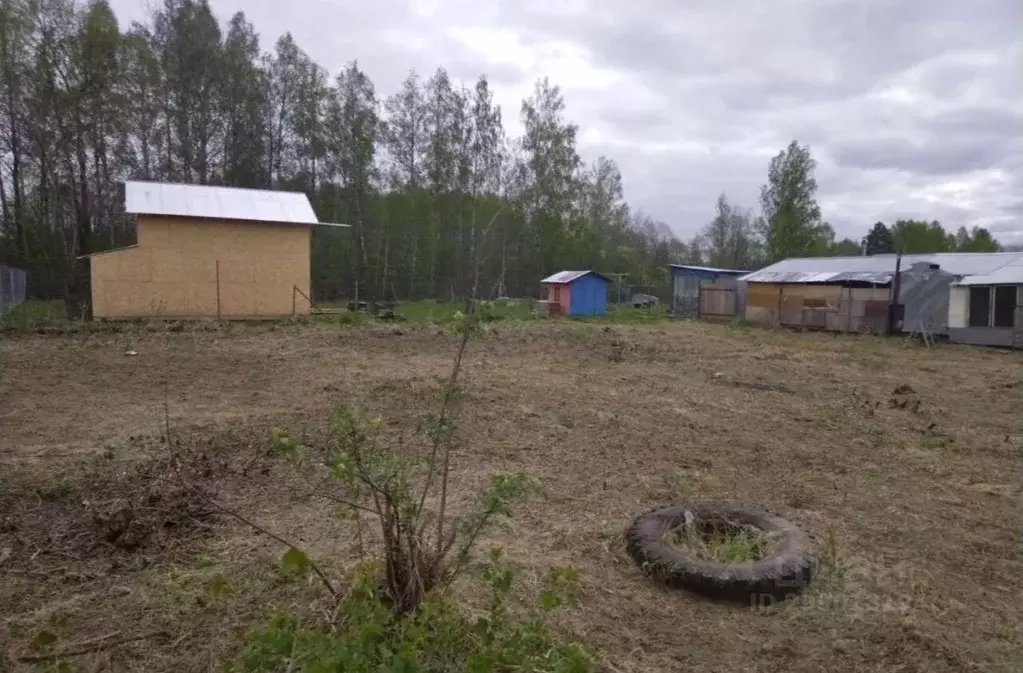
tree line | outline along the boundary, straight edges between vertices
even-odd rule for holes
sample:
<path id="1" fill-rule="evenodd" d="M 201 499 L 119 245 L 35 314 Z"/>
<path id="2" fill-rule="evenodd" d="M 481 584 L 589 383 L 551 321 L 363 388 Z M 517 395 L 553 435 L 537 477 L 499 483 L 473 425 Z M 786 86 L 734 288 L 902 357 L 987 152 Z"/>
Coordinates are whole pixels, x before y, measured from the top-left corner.
<path id="1" fill-rule="evenodd" d="M 862 239 L 844 238 L 838 241 L 833 227 L 823 219 L 816 197 L 817 185 L 814 175 L 816 165 L 809 148 L 794 141 L 770 161 L 767 184 L 761 188 L 759 215 L 731 204 L 723 193 L 718 199 L 716 215 L 693 244 L 707 264 L 727 268 L 756 269 L 789 257 L 802 257 L 896 253 L 995 252 L 1002 248 L 988 230 L 981 227 L 961 227 L 953 234 L 936 221 L 896 219 L 891 225 L 877 221 Z"/>
<path id="2" fill-rule="evenodd" d="M 561 90 L 544 77 L 519 107 L 523 135 L 510 138 L 485 74 L 470 86 L 459 85 L 441 67 L 426 79 L 411 71 L 397 92 L 382 98 L 356 60 L 332 75 L 313 61 L 287 33 L 265 52 L 253 27 L 239 11 L 222 28 L 205 0 L 164 0 L 145 23 L 134 22 L 123 32 L 106 0 L 83 5 L 75 0 L 0 0 L 0 262 L 28 270 L 32 296 L 64 299 L 72 311 L 84 306 L 88 297 L 88 254 L 130 243 L 134 235 L 117 185 L 129 179 L 303 191 L 308 195 L 321 221 L 347 223 L 352 229 L 316 229 L 311 257 L 315 298 L 331 300 L 357 295 L 386 299 L 461 296 L 478 282 L 480 295 L 532 295 L 541 277 L 561 268 L 593 268 L 626 275 L 631 283 L 655 287 L 665 285 L 670 262 L 753 268 L 784 257 L 811 254 L 860 254 L 864 243 L 836 239 L 815 201 L 814 163 L 808 148 L 793 143 L 771 162 L 758 216 L 719 197 L 715 219 L 692 241 L 679 241 L 668 225 L 627 206 L 618 165 L 604 156 L 586 166 L 577 151 L 577 126 L 567 119 Z M 942 237 L 944 246 L 998 246 L 985 231 Z M 895 241 L 932 242 L 913 222 L 891 229 Z"/>

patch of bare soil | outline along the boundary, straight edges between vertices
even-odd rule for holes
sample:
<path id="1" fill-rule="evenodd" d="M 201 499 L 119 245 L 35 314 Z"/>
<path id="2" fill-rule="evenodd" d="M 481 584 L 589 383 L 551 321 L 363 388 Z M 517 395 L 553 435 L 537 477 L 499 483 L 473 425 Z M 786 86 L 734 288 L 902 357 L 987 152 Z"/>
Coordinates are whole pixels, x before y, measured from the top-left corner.
<path id="1" fill-rule="evenodd" d="M 1023 588 L 1017 503 L 1023 357 L 1018 353 L 940 345 L 932 350 L 878 338 L 732 329 L 723 325 L 679 323 L 621 327 L 555 321 L 504 324 L 470 349 L 464 371 L 466 390 L 452 484 L 456 510 L 465 509 L 493 473 L 525 471 L 541 479 L 546 497 L 515 507 L 513 519 L 487 536 L 483 546 L 500 545 L 523 571 L 526 592 L 553 566 L 571 564 L 581 570 L 580 605 L 561 616 L 561 629 L 590 646 L 611 671 L 928 671 L 1009 670 L 1022 647 L 1016 599 Z M 267 430 L 276 424 L 313 438 L 335 403 L 354 404 L 382 417 L 384 432 L 397 446 L 417 447 L 422 419 L 436 404 L 435 388 L 449 370 L 455 339 L 433 327 L 341 329 L 323 325 L 287 326 L 268 324 L 208 331 L 97 333 L 19 337 L 3 342 L 0 392 L 0 643 L 15 670 L 32 665 L 17 658 L 99 642 L 101 647 L 73 658 L 85 670 L 182 671 L 213 669 L 234 657 L 242 635 L 278 605 L 316 613 L 329 607 L 317 586 L 280 575 L 281 546 L 180 488 L 181 478 L 271 530 L 297 541 L 337 577 L 359 557 L 352 524 L 266 451 Z M 636 514 L 680 497 L 741 500 L 777 511 L 815 535 L 823 571 L 810 594 L 761 611 L 725 606 L 654 587 L 623 553 L 622 533 Z"/>

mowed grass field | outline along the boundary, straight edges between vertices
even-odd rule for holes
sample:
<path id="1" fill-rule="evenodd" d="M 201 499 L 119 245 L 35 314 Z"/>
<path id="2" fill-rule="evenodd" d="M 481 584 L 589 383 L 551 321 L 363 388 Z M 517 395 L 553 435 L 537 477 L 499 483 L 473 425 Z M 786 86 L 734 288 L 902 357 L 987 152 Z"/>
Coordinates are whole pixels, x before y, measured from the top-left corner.
<path id="1" fill-rule="evenodd" d="M 478 551 L 500 545 L 521 575 L 516 590 L 528 596 L 552 567 L 570 565 L 579 569 L 578 603 L 556 616 L 556 629 L 592 651 L 604 670 L 624 673 L 693 671 L 1019 671 L 1023 664 L 1019 604 L 1023 583 L 1019 516 L 1023 353 L 943 345 L 931 350 L 895 339 L 748 329 L 684 321 L 634 325 L 563 321 L 498 321 L 469 346 L 463 371 L 465 391 L 451 482 L 455 513 L 465 511 L 492 474 L 524 471 L 540 479 L 544 495 L 513 506 L 513 518 L 487 533 Z M 383 436 L 397 451 L 422 449 L 421 420 L 436 407 L 436 388 L 449 372 L 457 339 L 440 326 L 408 323 L 349 325 L 323 323 L 132 327 L 124 332 L 5 336 L 0 343 L 0 641 L 10 670 L 35 670 L 20 657 L 99 642 L 145 637 L 74 656 L 71 671 L 213 671 L 232 663 L 246 633 L 276 610 L 289 609 L 313 622 L 334 609 L 316 582 L 281 577 L 282 544 L 174 492 L 166 433 L 187 477 L 254 522 L 300 543 L 332 576 L 340 577 L 360 556 L 353 522 L 314 494 L 295 470 L 267 452 L 269 428 L 286 427 L 297 436 L 316 437 L 332 407 L 343 402 L 380 416 Z M 733 499 L 768 508 L 801 524 L 815 536 L 822 573 L 805 597 L 763 610 L 724 605 L 653 586 L 625 555 L 622 534 L 635 515 L 679 497 Z M 112 545 L 105 536 L 125 502 L 134 508 L 133 545 Z M 469 580 L 456 586 L 469 610 L 482 599 Z"/>

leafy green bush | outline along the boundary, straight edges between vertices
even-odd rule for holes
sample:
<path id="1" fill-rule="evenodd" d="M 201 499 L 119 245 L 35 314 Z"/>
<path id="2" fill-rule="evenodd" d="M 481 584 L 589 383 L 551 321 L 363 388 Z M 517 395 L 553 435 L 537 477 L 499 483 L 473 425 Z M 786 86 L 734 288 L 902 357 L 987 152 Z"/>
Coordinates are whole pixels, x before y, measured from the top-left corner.
<path id="1" fill-rule="evenodd" d="M 508 513 L 509 503 L 538 489 L 538 482 L 527 474 L 497 475 L 464 517 L 447 516 L 449 478 L 459 406 L 463 397 L 457 381 L 469 337 L 482 333 L 480 324 L 499 304 L 472 302 L 467 313 L 456 311 L 451 316 L 451 326 L 461 337 L 448 380 L 439 390 L 439 411 L 426 417 L 421 426 L 428 444 L 426 455 L 396 450 L 381 438 L 381 418 L 368 418 L 347 406 L 338 407 L 329 419 L 326 436 L 312 441 L 299 441 L 284 428 L 271 429 L 270 448 L 318 483 L 315 493 L 345 507 L 356 521 L 356 538 L 362 553 L 363 517 L 379 527 L 379 561 L 361 564 L 348 575 L 348 588 L 343 597 L 316 562 L 291 542 L 258 528 L 289 547 L 282 564 L 285 575 L 315 574 L 339 603 L 340 616 L 325 623 L 302 624 L 294 614 L 277 614 L 264 628 L 252 634 L 238 666 L 249 672 L 280 671 L 379 673 L 530 671 L 558 673 L 581 673 L 593 670 L 592 662 L 581 648 L 561 641 L 547 626 L 544 615 L 570 600 L 577 575 L 573 569 L 552 570 L 537 606 L 523 614 L 507 606 L 514 573 L 497 550 L 479 570 L 491 593 L 486 615 L 473 620 L 451 599 L 448 589 L 470 565 L 473 549 L 489 521 Z"/>
<path id="2" fill-rule="evenodd" d="M 0 315 L 0 327 L 24 331 L 31 329 L 39 325 L 45 325 L 65 321 L 65 308 L 63 302 L 55 301 L 43 301 L 29 299 L 11 308 L 6 314 Z"/>
<path id="3" fill-rule="evenodd" d="M 380 418 L 365 418 L 349 407 L 341 406 L 331 415 L 326 440 L 312 447 L 300 443 L 285 429 L 272 428 L 269 440 L 273 451 L 317 479 L 317 472 L 328 471 L 320 494 L 348 508 L 355 518 L 361 541 L 363 513 L 380 527 L 383 562 L 383 590 L 394 614 L 416 612 L 425 595 L 435 588 L 449 585 L 466 566 L 472 549 L 489 522 L 507 514 L 510 503 L 539 490 L 539 483 L 527 474 L 493 475 L 488 489 L 478 497 L 475 507 L 465 516 L 444 529 L 447 492 L 448 451 L 455 428 L 450 413 L 433 414 L 424 421 L 424 429 L 434 448 L 426 459 L 398 454 L 379 439 Z M 303 551 L 293 547 L 285 557 L 286 565 L 297 567 L 307 563 L 316 570 Z M 428 493 L 439 487 L 440 500 L 435 511 L 427 510 Z M 443 409 L 450 409 L 459 395 L 445 392 Z"/>
<path id="4" fill-rule="evenodd" d="M 437 591 L 425 596 L 417 612 L 394 616 L 378 589 L 379 569 L 373 564 L 362 564 L 349 575 L 350 589 L 338 619 L 332 624 L 303 625 L 294 614 L 275 614 L 265 627 L 251 634 L 236 668 L 249 673 L 264 673 L 269 671 L 371 673 L 387 672 L 418 673 L 455 671 L 471 673 L 525 671 L 540 673 L 587 673 L 595 669 L 591 657 L 579 646 L 562 641 L 546 624 L 549 612 L 572 600 L 577 574 L 573 568 L 553 569 L 535 607 L 513 611 L 508 600 L 515 573 L 495 548 L 489 561 L 478 568 L 478 575 L 488 584 L 490 599 L 485 613 L 472 620 L 449 596 Z"/>

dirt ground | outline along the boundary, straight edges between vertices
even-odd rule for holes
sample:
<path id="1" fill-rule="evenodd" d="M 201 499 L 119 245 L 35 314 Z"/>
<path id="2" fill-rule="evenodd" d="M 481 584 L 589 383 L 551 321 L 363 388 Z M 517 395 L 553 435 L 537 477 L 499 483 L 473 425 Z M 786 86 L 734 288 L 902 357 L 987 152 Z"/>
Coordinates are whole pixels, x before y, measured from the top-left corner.
<path id="1" fill-rule="evenodd" d="M 527 595 L 552 566 L 573 564 L 581 572 L 580 603 L 559 616 L 557 628 L 591 648 L 607 671 L 626 673 L 682 671 L 1018 671 L 1023 664 L 1019 609 L 1023 580 L 1018 502 L 1023 410 L 1023 353 L 943 345 L 931 350 L 896 339 L 761 330 L 685 322 L 635 326 L 564 323 L 499 323 L 484 341 L 471 344 L 463 374 L 467 391 L 452 482 L 457 508 L 465 508 L 493 473 L 525 471 L 541 480 L 545 496 L 515 506 L 513 519 L 488 534 L 481 549 L 502 545 L 523 578 L 520 590 Z M 73 661 L 83 671 L 206 671 L 230 661 L 243 634 L 278 606 L 299 606 L 312 614 L 330 607 L 316 584 L 280 579 L 282 545 L 175 492 L 163 434 L 183 453 L 188 477 L 255 522 L 298 541 L 338 577 L 357 557 L 352 528 L 327 502 L 309 497 L 290 469 L 265 453 L 271 426 L 312 433 L 335 403 L 350 403 L 382 416 L 387 438 L 410 445 L 420 442 L 419 422 L 435 405 L 435 386 L 449 371 L 456 339 L 434 327 L 358 327 L 269 324 L 117 333 L 5 337 L 0 344 L 0 643 L 13 670 L 33 665 L 16 660 L 34 653 L 98 645 Z M 816 537 L 823 573 L 805 597 L 765 610 L 723 605 L 653 586 L 626 557 L 621 535 L 635 515 L 676 498 L 681 483 L 685 497 L 734 499 L 769 508 L 805 526 Z M 130 525 L 116 522 L 125 505 L 137 511 Z"/>

